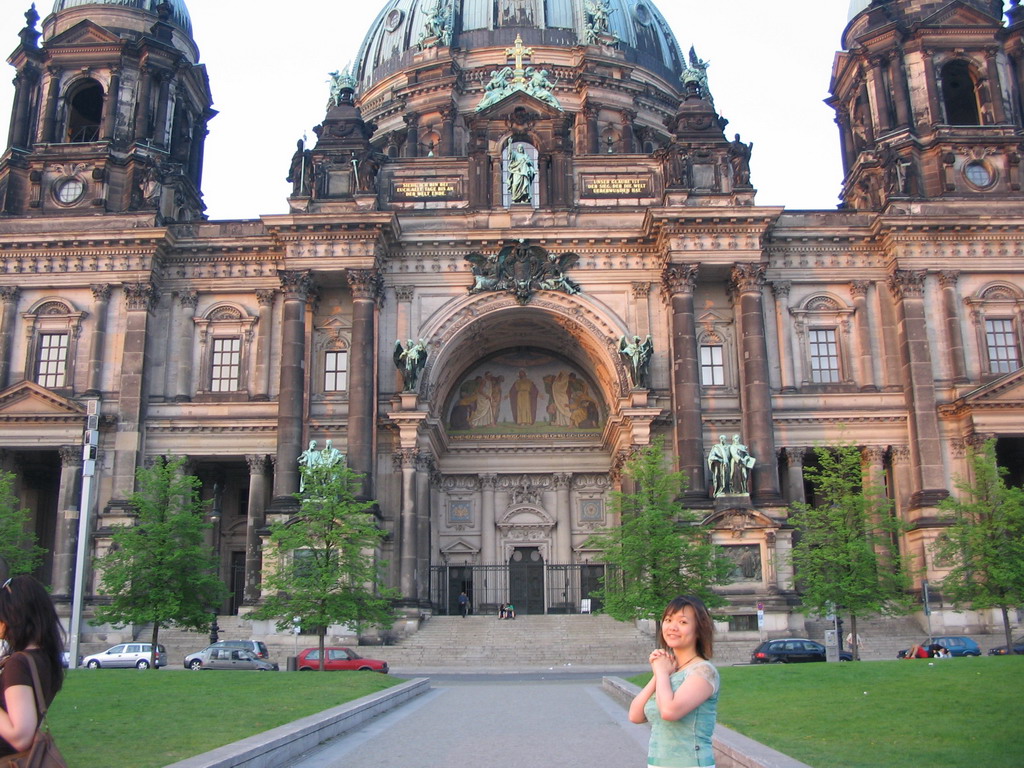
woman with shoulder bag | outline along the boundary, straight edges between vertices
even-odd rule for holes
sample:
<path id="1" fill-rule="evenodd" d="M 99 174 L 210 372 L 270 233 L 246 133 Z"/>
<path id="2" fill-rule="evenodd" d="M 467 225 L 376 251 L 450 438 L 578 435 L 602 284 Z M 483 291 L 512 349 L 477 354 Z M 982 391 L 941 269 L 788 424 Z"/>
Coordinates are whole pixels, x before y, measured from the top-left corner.
<path id="1" fill-rule="evenodd" d="M 30 576 L 20 575 L 7 579 L 0 587 L 0 640 L 4 641 L 6 649 L 0 663 L 0 768 L 25 765 L 57 766 L 64 765 L 48 734 L 38 732 L 42 718 L 62 685 L 63 632 L 51 599 L 43 587 Z"/>

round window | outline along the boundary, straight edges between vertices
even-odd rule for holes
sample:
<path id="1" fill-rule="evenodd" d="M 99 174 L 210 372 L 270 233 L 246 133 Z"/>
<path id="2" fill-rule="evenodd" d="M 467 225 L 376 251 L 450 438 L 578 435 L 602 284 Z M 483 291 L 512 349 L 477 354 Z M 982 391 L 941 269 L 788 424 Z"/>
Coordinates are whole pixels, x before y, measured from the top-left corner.
<path id="1" fill-rule="evenodd" d="M 993 181 L 991 173 L 983 163 L 977 162 L 972 162 L 965 167 L 964 172 L 965 176 L 970 183 L 976 187 L 983 188 L 988 187 Z"/>
<path id="2" fill-rule="evenodd" d="M 83 195 L 85 191 L 85 185 L 83 181 L 77 178 L 66 178 L 57 182 L 55 189 L 55 194 L 58 201 L 65 204 L 71 204 L 79 200 Z"/>
<path id="3" fill-rule="evenodd" d="M 393 32 L 397 29 L 403 18 L 403 12 L 399 9 L 394 9 L 389 12 L 385 18 L 385 29 L 389 32 Z"/>
<path id="4" fill-rule="evenodd" d="M 634 15 L 638 22 L 645 26 L 650 25 L 653 20 L 652 14 L 647 6 L 641 3 L 634 8 Z"/>

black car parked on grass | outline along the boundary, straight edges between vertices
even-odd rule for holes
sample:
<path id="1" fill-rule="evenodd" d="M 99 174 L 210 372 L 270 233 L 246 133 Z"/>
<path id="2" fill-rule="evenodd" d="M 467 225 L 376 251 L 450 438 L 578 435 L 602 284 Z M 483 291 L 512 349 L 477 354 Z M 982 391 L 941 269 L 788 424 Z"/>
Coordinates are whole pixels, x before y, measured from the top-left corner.
<path id="1" fill-rule="evenodd" d="M 762 642 L 753 652 L 751 656 L 751 663 L 779 663 L 822 662 L 826 661 L 826 649 L 824 645 L 812 640 L 801 638 L 784 638 Z M 840 661 L 852 661 L 852 653 L 843 650 L 840 654 Z"/>

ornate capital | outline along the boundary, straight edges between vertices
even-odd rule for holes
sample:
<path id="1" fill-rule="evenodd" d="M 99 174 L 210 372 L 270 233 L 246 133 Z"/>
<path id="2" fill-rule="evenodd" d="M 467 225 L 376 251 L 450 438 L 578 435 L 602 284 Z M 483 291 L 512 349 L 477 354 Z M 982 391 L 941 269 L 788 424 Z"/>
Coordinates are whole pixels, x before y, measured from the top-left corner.
<path id="1" fill-rule="evenodd" d="M 82 447 L 78 445 L 62 445 L 59 449 L 59 454 L 62 468 L 82 466 L 83 461 L 83 454 Z"/>
<path id="2" fill-rule="evenodd" d="M 777 300 L 788 299 L 790 294 L 792 285 L 790 281 L 774 281 L 769 284 L 774 296 Z"/>
<path id="3" fill-rule="evenodd" d="M 0 300 L 5 304 L 17 303 L 20 294 L 20 288 L 17 286 L 2 286 L 0 289 Z"/>
<path id="4" fill-rule="evenodd" d="M 245 457 L 249 470 L 250 475 L 265 475 L 268 465 L 268 457 L 265 455 L 247 455 Z"/>
<path id="5" fill-rule="evenodd" d="M 635 299 L 643 299 L 648 297 L 650 293 L 651 285 L 649 282 L 643 281 L 632 281 L 632 294 Z"/>
<path id="6" fill-rule="evenodd" d="M 397 301 L 410 301 L 413 299 L 415 292 L 415 286 L 411 285 L 396 285 L 394 288 Z"/>
<path id="7" fill-rule="evenodd" d="M 765 265 L 761 263 L 738 263 L 732 268 L 730 286 L 737 294 L 752 293 L 760 293 L 761 289 L 765 282 Z"/>
<path id="8" fill-rule="evenodd" d="M 498 477 L 496 474 L 481 474 L 479 477 L 480 486 L 483 490 L 492 491 L 497 487 Z"/>
<path id="9" fill-rule="evenodd" d="M 155 287 L 150 283 L 130 283 L 124 285 L 126 308 L 129 311 L 148 311 L 153 308 L 157 295 Z"/>
<path id="10" fill-rule="evenodd" d="M 256 290 L 255 293 L 258 304 L 261 307 L 268 306 L 272 306 L 276 295 L 277 291 L 273 289 L 266 289 L 262 290 Z"/>
<path id="11" fill-rule="evenodd" d="M 699 270 L 699 264 L 683 264 L 681 265 L 670 265 L 662 272 L 663 289 L 670 295 L 685 293 L 693 294 Z"/>
<path id="12" fill-rule="evenodd" d="M 792 468 L 799 467 L 803 467 L 805 457 L 808 451 L 807 447 L 801 446 L 793 446 L 785 448 L 788 465 Z"/>
<path id="13" fill-rule="evenodd" d="M 861 450 L 862 461 L 872 466 L 878 466 L 883 464 L 887 450 L 886 446 L 873 445 L 875 446 L 863 446 Z"/>
<path id="14" fill-rule="evenodd" d="M 371 269 L 351 269 L 346 272 L 349 285 L 356 300 L 367 300 L 374 301 L 380 296 L 383 278 L 377 270 Z"/>
<path id="15" fill-rule="evenodd" d="M 938 277 L 940 284 L 943 288 L 956 288 L 958 281 L 960 272 L 956 270 L 943 270 L 938 273 Z"/>
<path id="16" fill-rule="evenodd" d="M 195 310 L 198 303 L 198 291 L 183 291 L 178 295 L 180 307 Z"/>
<path id="17" fill-rule="evenodd" d="M 109 284 L 94 284 L 90 286 L 94 301 L 98 303 L 105 303 L 109 301 L 113 287 Z"/>
<path id="18" fill-rule="evenodd" d="M 553 477 L 555 488 L 571 488 L 573 479 L 573 473 L 554 473 Z"/>
<path id="19" fill-rule="evenodd" d="M 281 283 L 282 289 L 285 293 L 287 298 L 294 300 L 299 300 L 305 302 L 309 296 L 313 286 L 312 272 L 308 270 L 294 271 L 296 270 L 278 270 L 278 275 Z"/>
<path id="20" fill-rule="evenodd" d="M 896 270 L 888 277 L 888 284 L 893 297 L 898 300 L 913 298 L 924 298 L 924 283 L 927 274 L 925 270 Z"/>
<path id="21" fill-rule="evenodd" d="M 910 460 L 910 450 L 908 445 L 895 445 L 890 447 L 890 455 L 893 464 L 908 464 Z"/>
<path id="22" fill-rule="evenodd" d="M 850 285 L 851 296 L 855 299 L 860 298 L 865 298 L 871 283 L 870 281 L 853 281 Z"/>

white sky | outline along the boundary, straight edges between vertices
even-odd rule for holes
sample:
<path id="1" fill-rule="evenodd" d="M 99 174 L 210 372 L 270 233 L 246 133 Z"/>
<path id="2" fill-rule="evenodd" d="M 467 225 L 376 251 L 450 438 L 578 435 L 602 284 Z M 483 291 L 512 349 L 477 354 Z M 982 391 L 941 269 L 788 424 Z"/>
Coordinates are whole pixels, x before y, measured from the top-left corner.
<path id="1" fill-rule="evenodd" d="M 322 120 L 327 96 L 327 73 L 343 67 L 357 55 L 359 44 L 386 0 L 295 0 L 287 4 L 269 0 L 186 0 L 203 62 L 207 65 L 217 115 L 210 124 L 203 183 L 210 219 L 254 218 L 262 214 L 285 213 L 290 184 L 283 182 L 296 141 Z M 835 208 L 842 179 L 838 132 L 833 111 L 822 102 L 828 95 L 832 64 L 847 18 L 848 0 L 717 0 L 654 0 L 674 31 L 685 54 L 693 43 L 700 57 L 711 62 L 708 79 L 720 114 L 730 120 L 726 136 L 739 132 L 747 143 L 753 141 L 752 182 L 758 190 L 757 204 L 799 208 Z M 14 51 L 30 0 L 3 0 L 0 6 L 0 52 Z M 13 96 L 13 68 L 0 78 L 0 139 L 5 147 Z M 50 0 L 37 0 L 41 15 L 51 11 Z"/>

